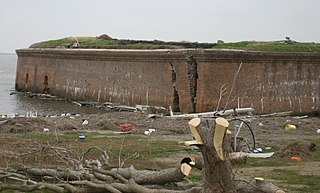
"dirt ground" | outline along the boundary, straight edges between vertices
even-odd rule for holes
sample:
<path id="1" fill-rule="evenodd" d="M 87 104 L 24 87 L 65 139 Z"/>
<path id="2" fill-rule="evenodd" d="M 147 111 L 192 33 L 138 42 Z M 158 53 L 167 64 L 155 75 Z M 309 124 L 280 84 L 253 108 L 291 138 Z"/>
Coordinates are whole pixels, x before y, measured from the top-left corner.
<path id="1" fill-rule="evenodd" d="M 12 134 L 19 133 L 42 133 L 46 127 L 50 132 L 57 131 L 93 131 L 115 133 L 120 132 L 121 125 L 126 124 L 131 124 L 133 128 L 132 134 L 146 136 L 144 132 L 150 129 L 156 130 L 149 137 L 149 139 L 161 141 L 183 141 L 192 139 L 187 123 L 192 118 L 175 118 L 164 116 L 149 116 L 152 115 L 144 112 L 107 112 L 109 113 L 84 115 L 67 115 L 51 117 L 20 117 L 10 118 L 4 117 L 0 118 L 0 133 Z M 310 153 L 306 143 L 316 142 L 320 142 L 320 136 L 317 132 L 320 127 L 320 117 L 315 116 L 311 117 L 303 116 L 298 117 L 290 116 L 272 116 L 268 117 L 250 116 L 244 119 L 253 132 L 256 143 L 255 147 L 265 149 L 266 147 L 272 150 L 268 151 L 276 151 L 276 156 L 280 157 L 287 156 L 297 156 L 301 157 L 310 156 Z M 243 127 L 240 132 L 239 136 L 245 138 L 250 141 L 252 138 L 248 127 Z M 295 142 L 303 142 L 304 147 L 296 146 L 291 145 L 291 149 L 284 151 L 284 148 Z M 297 129 L 288 131 L 284 129 L 285 124 L 289 124 L 295 125 Z M 235 133 L 234 127 L 235 127 L 234 121 L 230 121 L 231 131 Z M 278 153 L 282 149 L 282 154 Z"/>
<path id="2" fill-rule="evenodd" d="M 0 118 L 0 133 L 43 132 L 44 127 L 50 130 L 71 131 L 79 131 L 83 130 L 94 131 L 101 131 L 120 132 L 120 126 L 124 124 L 132 124 L 133 128 L 133 132 L 131 133 L 144 135 L 144 132 L 151 128 L 157 130 L 151 135 L 158 136 L 159 139 L 164 138 L 167 140 L 173 139 L 171 140 L 190 138 L 189 130 L 187 124 L 191 118 L 174 118 L 162 116 L 156 116 L 148 119 L 149 114 L 140 112 L 110 112 L 102 114 L 83 115 L 81 116 L 71 115 L 51 117 L 30 117 Z M 291 142 L 298 140 L 307 140 L 307 141 L 320 139 L 320 134 L 316 133 L 320 126 L 320 117 L 307 117 L 279 116 L 267 117 L 251 116 L 245 119 L 254 133 L 256 140 L 256 147 L 275 147 L 280 150 Z M 295 130 L 288 131 L 284 129 L 284 125 L 288 123 L 296 126 Z M 248 131 L 245 127 L 240 133 L 241 134 L 249 135 Z M 83 124 L 84 120 L 87 120 L 88 124 Z M 233 127 L 229 129 L 233 132 Z"/>

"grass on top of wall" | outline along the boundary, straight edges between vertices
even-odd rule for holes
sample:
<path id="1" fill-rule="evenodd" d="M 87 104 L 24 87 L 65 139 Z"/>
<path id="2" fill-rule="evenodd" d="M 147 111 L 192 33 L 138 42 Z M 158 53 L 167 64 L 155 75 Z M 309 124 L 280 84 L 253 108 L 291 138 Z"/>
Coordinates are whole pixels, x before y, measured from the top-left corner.
<path id="1" fill-rule="evenodd" d="M 36 43 L 31 45 L 30 48 L 73 48 L 73 45 L 78 41 L 80 45 L 78 48 L 106 49 L 171 49 L 194 48 L 207 48 L 205 49 L 211 48 L 216 44 L 212 43 L 208 43 L 188 42 L 184 41 L 178 42 L 168 42 L 156 40 L 151 41 L 145 40 L 132 40 L 120 39 L 122 40 L 116 39 L 105 39 L 94 37 L 69 37 L 61 39 L 52 40 Z"/>
<path id="2" fill-rule="evenodd" d="M 252 51 L 277 52 L 320 52 L 320 44 L 318 43 L 292 43 L 288 43 L 284 41 L 274 42 L 264 42 L 248 41 L 244 41 L 242 42 L 230 43 L 220 44 L 215 46 L 214 48 L 219 49 L 238 49 Z"/>
<path id="3" fill-rule="evenodd" d="M 63 39 L 52 40 L 36 43 L 31 45 L 30 48 L 74 48 L 73 45 L 78 41 L 80 45 L 76 48 L 91 49 L 181 49 L 186 48 L 215 49 L 232 49 L 252 51 L 275 52 L 320 52 L 320 43 L 308 42 L 310 43 L 303 43 L 291 41 L 275 41 L 271 42 L 251 41 L 246 41 L 230 43 L 224 43 L 220 44 L 212 43 L 203 43 L 183 41 L 177 42 L 168 42 L 156 40 L 151 41 L 145 40 L 137 40 L 115 39 L 110 38 L 106 39 L 95 37 L 68 37 Z"/>

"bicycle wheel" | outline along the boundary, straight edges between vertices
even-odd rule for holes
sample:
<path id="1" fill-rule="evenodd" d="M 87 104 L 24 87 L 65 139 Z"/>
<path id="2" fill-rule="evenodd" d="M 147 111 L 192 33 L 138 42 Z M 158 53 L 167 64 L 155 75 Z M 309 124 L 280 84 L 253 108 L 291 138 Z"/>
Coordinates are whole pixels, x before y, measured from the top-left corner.
<path id="1" fill-rule="evenodd" d="M 231 144 L 231 148 L 233 151 L 234 152 L 252 152 L 255 148 L 256 143 L 255 140 L 255 136 L 253 131 L 249 123 L 248 122 L 241 119 L 233 119 L 228 122 L 230 123 L 229 127 L 232 133 Z"/>

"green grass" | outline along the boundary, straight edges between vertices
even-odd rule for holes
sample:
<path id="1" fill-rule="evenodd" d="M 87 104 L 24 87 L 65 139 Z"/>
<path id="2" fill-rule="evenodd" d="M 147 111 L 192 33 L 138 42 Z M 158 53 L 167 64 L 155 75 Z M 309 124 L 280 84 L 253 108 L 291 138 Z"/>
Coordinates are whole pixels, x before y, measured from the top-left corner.
<path id="1" fill-rule="evenodd" d="M 230 43 L 220 44 L 214 47 L 214 48 L 219 49 L 238 49 L 252 51 L 274 52 L 320 52 L 320 44 L 318 43 L 295 43 L 289 44 L 281 42 L 257 42 L 253 41 L 249 42 L 250 41 L 243 41 L 245 42 Z"/>
<path id="2" fill-rule="evenodd" d="M 129 135 L 115 135 L 110 133 L 90 132 L 78 132 L 66 132 L 58 133 L 58 137 L 53 133 L 36 133 L 14 134 L 10 134 L 10 138 L 4 134 L 1 138 L 12 143 L 16 143 L 23 144 L 14 148 L 8 144 L 8 147 L 2 147 L 7 148 L 13 151 L 14 149 L 19 152 L 23 152 L 25 147 L 39 147 L 39 144 L 46 145 L 48 144 L 71 149 L 71 156 L 77 158 L 82 154 L 90 147 L 95 146 L 107 151 L 110 157 L 110 161 L 112 165 L 118 165 L 119 153 L 122 161 L 135 153 L 140 155 L 134 159 L 129 159 L 126 161 L 124 166 L 134 165 L 136 169 L 155 168 L 153 167 L 164 168 L 171 166 L 175 166 L 180 160 L 182 154 L 188 155 L 183 146 L 174 141 L 162 141 L 150 140 L 147 136 Z M 37 158 L 34 162 L 34 154 L 27 155 L 11 161 L 12 166 L 20 162 L 25 163 L 30 161 L 35 164 L 39 164 L 45 161 L 48 163 L 57 164 L 56 160 L 46 157 L 46 152 L 37 153 Z M 101 152 L 97 150 L 92 150 L 87 156 L 87 158 L 95 158 L 100 156 Z M 86 134 L 86 141 L 79 141 L 78 138 L 80 133 Z M 172 162 L 161 163 L 161 158 L 170 158 Z M 4 164 L 5 160 L 0 159 L 0 163 Z"/>
<path id="3" fill-rule="evenodd" d="M 167 49 L 190 48 L 204 48 L 208 49 L 212 48 L 217 49 L 235 49 L 251 51 L 274 52 L 320 52 L 320 43 L 287 43 L 283 41 L 275 42 L 244 41 L 240 42 L 219 44 L 213 43 L 209 43 L 187 42 L 183 41 L 181 42 L 168 42 L 156 40 L 151 41 L 145 40 L 137 40 L 115 39 L 100 39 L 93 37 L 69 37 L 55 40 L 51 40 L 37 43 L 31 45 L 30 48 L 71 48 L 74 43 L 78 40 L 80 44 L 80 48 L 93 48 L 100 49 L 98 48 L 111 49 Z"/>
<path id="4" fill-rule="evenodd" d="M 58 132 L 58 144 L 56 135 L 53 133 L 33 133 L 11 134 L 1 134 L 0 140 L 6 141 L 2 149 L 14 152 L 25 153 L 27 148 L 25 147 L 33 148 L 37 147 L 37 144 L 48 144 L 67 148 L 71 150 L 71 155 L 76 158 L 87 150 L 89 147 L 96 146 L 107 151 L 110 157 L 110 161 L 113 166 L 117 166 L 119 159 L 119 153 L 122 160 L 135 153 L 139 153 L 139 157 L 134 159 L 130 159 L 125 162 L 125 167 L 132 165 L 137 169 L 161 169 L 176 166 L 182 157 L 195 153 L 184 151 L 185 147 L 173 141 L 161 141 L 151 140 L 150 137 L 137 135 L 115 135 L 110 133 L 70 131 Z M 311 156 L 298 163 L 292 162 L 289 158 L 273 159 L 256 159 L 252 158 L 248 159 L 247 164 L 240 166 L 234 166 L 235 169 L 246 168 L 268 167 L 271 169 L 265 170 L 258 170 L 247 175 L 253 177 L 259 176 L 269 180 L 275 180 L 275 184 L 289 192 L 302 193 L 306 192 L 310 193 L 314 193 L 320 190 L 319 176 L 306 175 L 302 175 L 294 171 L 287 169 L 280 168 L 283 166 L 290 166 L 299 165 L 309 161 L 320 161 L 320 147 Z M 32 164 L 40 166 L 44 162 L 55 165 L 58 160 L 52 160 L 47 155 L 44 148 L 42 153 L 29 154 L 12 161 L 11 167 L 18 163 Z M 193 169 L 191 175 L 187 178 L 194 182 L 202 182 L 201 170 Z M 95 149 L 86 155 L 86 158 L 96 158 L 100 156 L 101 152 Z M 82 142 L 77 139 L 80 133 L 85 134 L 86 140 Z M 1 167 L 4 167 L 5 160 L 1 156 Z M 320 146 L 320 140 L 315 141 L 318 148 Z M 39 155 L 36 160 L 33 157 Z"/>
<path id="5" fill-rule="evenodd" d="M 286 170 L 280 169 L 276 169 L 271 172 L 273 173 L 267 173 L 264 177 L 271 179 L 273 179 L 279 182 L 278 185 L 288 191 L 286 192 L 305 193 L 319 193 L 320 188 L 319 177 L 320 176 L 306 175 L 301 175 L 293 171 Z"/>
<path id="6" fill-rule="evenodd" d="M 167 42 L 156 40 L 151 41 L 145 40 L 134 40 L 104 39 L 100 39 L 93 37 L 77 37 L 79 38 L 72 37 L 64 38 L 55 40 L 51 40 L 32 44 L 30 47 L 33 48 L 59 48 L 63 47 L 67 48 L 71 48 L 74 43 L 78 40 L 80 44 L 80 48 L 95 48 L 116 49 L 167 49 L 190 48 L 211 48 L 216 44 L 209 43 L 187 42 Z"/>

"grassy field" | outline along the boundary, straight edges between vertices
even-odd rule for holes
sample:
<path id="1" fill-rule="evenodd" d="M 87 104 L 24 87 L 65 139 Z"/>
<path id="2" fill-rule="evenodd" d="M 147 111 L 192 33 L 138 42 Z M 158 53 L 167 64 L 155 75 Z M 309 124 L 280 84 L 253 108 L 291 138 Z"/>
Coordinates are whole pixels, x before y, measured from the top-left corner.
<path id="1" fill-rule="evenodd" d="M 118 166 L 120 162 L 126 167 L 132 165 L 137 169 L 149 169 L 156 170 L 176 166 L 184 156 L 192 154 L 198 154 L 198 151 L 187 148 L 175 141 L 169 141 L 159 140 L 155 137 L 151 137 L 138 135 L 116 135 L 109 132 L 83 132 L 86 136 L 86 141 L 78 141 L 79 132 L 65 131 L 57 134 L 53 133 L 32 133 L 10 134 L 1 134 L 1 141 L 2 151 L 0 159 L 1 168 L 7 166 L 14 167 L 19 163 L 30 164 L 40 167 L 58 168 L 68 167 L 64 162 L 56 156 L 50 147 L 57 147 L 69 149 L 69 153 L 71 157 L 77 159 L 86 152 L 89 148 L 94 146 L 107 151 L 110 157 L 111 165 Z M 316 193 L 320 188 L 319 180 L 320 150 L 318 149 L 312 156 L 302 160 L 301 162 L 292 162 L 289 158 L 271 159 L 248 159 L 247 164 L 239 166 L 235 166 L 235 170 L 240 174 L 251 178 L 260 176 L 273 181 L 288 192 L 293 193 Z M 191 176 L 187 177 L 192 181 L 201 181 L 202 179 L 200 170 L 194 169 Z M 101 152 L 96 149 L 86 154 L 86 159 L 95 158 L 99 157 Z M 320 140 L 314 142 L 319 146 Z M 312 173 L 305 172 L 308 168 Z"/>
<path id="2" fill-rule="evenodd" d="M 41 42 L 33 44 L 29 47 L 34 48 L 72 48 L 73 44 L 78 41 L 80 45 L 78 48 L 113 49 L 179 49 L 186 48 L 221 49 L 237 49 L 251 51 L 276 52 L 320 52 L 320 43 L 302 43 L 281 41 L 277 42 L 244 41 L 243 42 L 227 43 L 220 44 L 212 43 L 208 43 L 188 42 L 184 41 L 180 42 L 168 42 L 156 40 L 152 41 L 142 40 L 134 40 L 112 39 L 101 39 L 94 37 L 69 37 L 60 39 Z"/>

